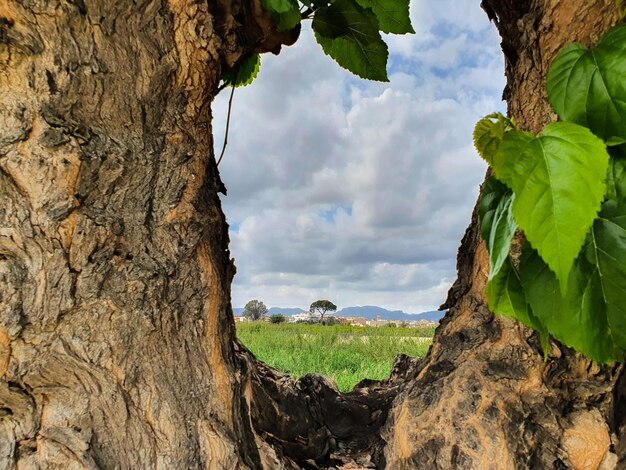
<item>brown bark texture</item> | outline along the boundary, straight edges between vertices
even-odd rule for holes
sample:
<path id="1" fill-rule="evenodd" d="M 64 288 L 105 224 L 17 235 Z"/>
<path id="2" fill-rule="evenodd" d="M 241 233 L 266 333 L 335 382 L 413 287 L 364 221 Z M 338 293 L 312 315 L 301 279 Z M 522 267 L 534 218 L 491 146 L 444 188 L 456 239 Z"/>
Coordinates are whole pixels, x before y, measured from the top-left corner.
<path id="1" fill-rule="evenodd" d="M 114 469 L 261 468 L 233 347 L 234 329 L 229 298 L 233 266 L 229 256 L 227 228 L 217 193 L 222 189 L 212 151 L 210 103 L 224 67 L 232 67 L 246 50 L 274 50 L 297 36 L 297 31 L 276 35 L 269 17 L 256 1 L 127 0 L 0 0 L 0 468 L 5 469 Z"/>
<path id="2" fill-rule="evenodd" d="M 382 435 L 387 444 L 384 452 L 388 468 L 456 469 L 607 469 L 625 466 L 622 431 L 623 405 L 616 385 L 620 367 L 600 367 L 556 343 L 552 342 L 549 360 L 544 362 L 537 335 L 513 321 L 497 318 L 487 309 L 483 292 L 489 268 L 486 250 L 479 237 L 475 214 L 459 252 L 459 277 L 444 306 L 451 308 L 438 330 L 431 350 L 412 383 L 396 398 Z M 499 29 L 506 66 L 507 86 L 503 96 L 507 99 L 509 113 L 522 129 L 537 132 L 556 118 L 546 99 L 545 86 L 548 69 L 557 52 L 566 42 L 577 41 L 590 46 L 620 18 L 613 0 L 484 0 L 482 6 Z"/>
<path id="3" fill-rule="evenodd" d="M 474 217 L 458 253 L 459 278 L 449 293 L 448 313 L 439 328 L 429 355 L 423 360 L 399 357 L 388 381 L 364 381 L 349 394 L 340 394 L 329 380 L 312 374 L 297 381 L 264 365 L 236 341 L 230 303 L 230 283 L 235 270 L 228 251 L 228 234 L 218 195 L 224 189 L 214 163 L 210 105 L 223 71 L 249 52 L 277 51 L 297 38 L 298 31 L 278 33 L 257 0 L 0 0 L 0 469 L 289 469 L 340 468 L 435 469 L 613 469 L 626 452 L 622 431 L 625 404 L 619 367 L 601 368 L 553 342 L 550 359 L 544 363 L 536 335 L 512 321 L 495 318 L 486 307 L 483 291 L 489 265 Z M 544 87 L 548 65 L 561 45 L 574 39 L 590 45 L 618 19 L 614 0 L 483 0 L 483 6 L 501 32 L 506 61 L 508 110 L 523 128 L 535 131 L 554 118 L 545 100 Z"/>

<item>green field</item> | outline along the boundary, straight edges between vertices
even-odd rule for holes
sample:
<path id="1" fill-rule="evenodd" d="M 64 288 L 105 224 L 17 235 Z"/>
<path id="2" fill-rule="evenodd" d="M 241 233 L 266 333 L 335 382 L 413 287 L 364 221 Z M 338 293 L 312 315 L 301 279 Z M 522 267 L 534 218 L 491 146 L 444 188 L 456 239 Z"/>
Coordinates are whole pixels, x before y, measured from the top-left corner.
<path id="1" fill-rule="evenodd" d="M 237 334 L 240 340 L 262 361 L 297 378 L 309 373 L 318 373 L 333 379 L 341 391 L 350 391 L 362 378 L 381 379 L 389 376 L 394 359 L 398 353 L 423 357 L 431 344 L 434 328 L 349 327 L 341 325 L 327 326 L 300 324 L 274 324 L 261 322 L 237 323 Z"/>

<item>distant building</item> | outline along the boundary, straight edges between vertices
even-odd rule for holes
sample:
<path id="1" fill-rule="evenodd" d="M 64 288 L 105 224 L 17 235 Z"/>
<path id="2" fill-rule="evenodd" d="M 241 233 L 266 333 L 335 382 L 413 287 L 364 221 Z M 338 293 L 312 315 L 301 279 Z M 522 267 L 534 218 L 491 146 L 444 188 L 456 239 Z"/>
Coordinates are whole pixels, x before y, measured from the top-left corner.
<path id="1" fill-rule="evenodd" d="M 302 312 L 304 313 L 300 313 L 289 316 L 288 319 L 290 323 L 295 323 L 299 321 L 309 321 L 310 319 L 310 314 L 307 312 Z"/>
<path id="2" fill-rule="evenodd" d="M 249 320 L 244 316 L 234 316 L 235 323 L 236 322 L 245 322 Z"/>
<path id="3" fill-rule="evenodd" d="M 343 324 L 347 324 L 351 326 L 363 326 L 361 327 L 367 326 L 368 322 L 367 318 L 361 317 L 336 317 L 337 321 L 338 321 Z"/>

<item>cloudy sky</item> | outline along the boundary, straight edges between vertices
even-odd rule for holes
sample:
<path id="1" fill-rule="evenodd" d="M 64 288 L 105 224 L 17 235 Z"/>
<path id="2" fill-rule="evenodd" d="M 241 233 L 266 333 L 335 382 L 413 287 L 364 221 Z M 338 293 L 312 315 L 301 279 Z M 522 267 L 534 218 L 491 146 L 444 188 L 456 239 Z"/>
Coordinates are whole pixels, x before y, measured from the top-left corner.
<path id="1" fill-rule="evenodd" d="M 473 150 L 471 135 L 475 122 L 485 114 L 506 109 L 500 98 L 504 84 L 503 67 L 498 35 L 475 0 L 412 0 L 411 15 L 416 35 L 388 36 L 390 83 L 367 82 L 350 75 L 325 56 L 313 38 L 309 24 L 305 24 L 299 41 L 276 56 L 263 55 L 260 74 L 253 84 L 235 92 L 228 149 L 219 169 L 229 192 L 222 200 L 231 231 L 231 249 L 238 271 L 233 284 L 233 306 L 239 307 L 254 298 L 270 306 L 305 308 L 319 298 L 332 300 L 340 308 L 357 305 L 373 305 L 415 313 L 438 308 L 455 278 L 455 255 L 462 235 L 468 223 L 486 167 Z M 216 153 L 221 150 L 229 90 L 223 91 L 214 105 Z"/>

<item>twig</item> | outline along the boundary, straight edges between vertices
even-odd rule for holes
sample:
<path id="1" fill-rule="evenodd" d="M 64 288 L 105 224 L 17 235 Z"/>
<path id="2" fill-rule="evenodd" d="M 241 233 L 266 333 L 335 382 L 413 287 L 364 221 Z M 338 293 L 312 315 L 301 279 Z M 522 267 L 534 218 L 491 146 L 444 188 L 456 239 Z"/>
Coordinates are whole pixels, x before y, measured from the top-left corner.
<path id="1" fill-rule="evenodd" d="M 228 141 L 228 137 L 230 124 L 230 120 L 233 100 L 235 88 L 236 88 L 233 83 L 232 89 L 229 100 L 228 107 L 227 119 L 225 133 L 223 145 L 221 153 L 216 165 L 217 165 L 218 167 L 224 156 Z"/>

